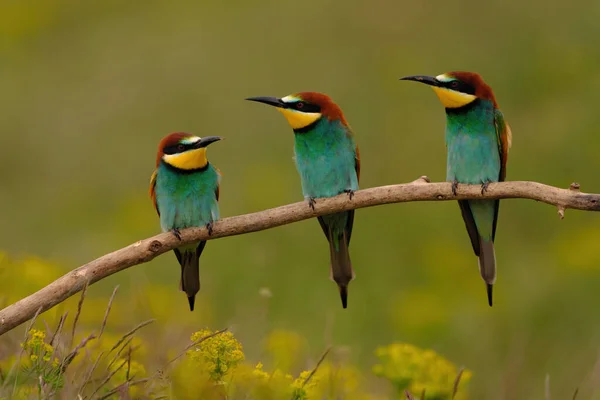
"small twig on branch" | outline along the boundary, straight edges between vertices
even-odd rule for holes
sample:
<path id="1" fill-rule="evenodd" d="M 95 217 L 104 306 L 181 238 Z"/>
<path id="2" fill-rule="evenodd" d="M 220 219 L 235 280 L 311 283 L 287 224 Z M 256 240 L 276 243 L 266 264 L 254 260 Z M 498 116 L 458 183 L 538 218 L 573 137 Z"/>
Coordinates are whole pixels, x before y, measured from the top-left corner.
<path id="1" fill-rule="evenodd" d="M 459 185 L 456 196 L 452 194 L 451 183 L 429 183 L 428 177 L 422 177 L 411 183 L 378 187 L 356 191 L 351 199 L 345 193 L 331 198 L 316 198 L 315 210 L 311 209 L 304 201 L 259 212 L 225 218 L 214 223 L 212 233 L 209 237 L 206 227 L 190 228 L 181 231 L 181 242 L 170 232 L 159 234 L 103 256 L 70 272 L 33 294 L 5 308 L 0 311 L 0 336 L 33 317 L 38 309 L 47 310 L 82 290 L 88 280 L 90 285 L 115 273 L 135 265 L 147 262 L 162 254 L 182 245 L 201 240 L 214 239 L 260 231 L 331 213 L 385 204 L 418 201 L 439 201 L 473 199 L 496 199 L 519 198 L 535 200 L 559 207 L 563 215 L 566 208 L 590 211 L 600 211 L 600 195 L 583 193 L 573 189 L 562 189 L 535 182 L 521 181 L 494 183 L 489 184 L 486 192 L 482 194 L 480 185 Z"/>
<path id="2" fill-rule="evenodd" d="M 558 213 L 559 217 L 561 220 L 564 219 L 565 210 L 569 207 L 567 207 L 563 205 L 558 205 Z M 577 183 L 573 182 L 568 189 L 577 193 L 581 192 L 580 191 L 580 185 Z"/>

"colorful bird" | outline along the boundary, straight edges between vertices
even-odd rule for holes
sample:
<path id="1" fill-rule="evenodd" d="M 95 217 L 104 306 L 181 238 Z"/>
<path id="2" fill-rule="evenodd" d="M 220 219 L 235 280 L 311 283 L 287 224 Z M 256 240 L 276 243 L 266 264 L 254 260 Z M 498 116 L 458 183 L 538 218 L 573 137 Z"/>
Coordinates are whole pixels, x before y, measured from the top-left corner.
<path id="1" fill-rule="evenodd" d="M 481 184 L 483 194 L 490 182 L 505 181 L 508 151 L 511 145 L 512 135 L 511 130 L 499 108 L 492 90 L 483 80 L 479 74 L 470 72 L 450 72 L 435 77 L 425 76 L 408 76 L 400 79 L 423 83 L 431 86 L 446 110 L 447 181 L 452 182 L 452 190 L 455 195 L 459 183 L 468 184 Z M 474 252 L 479 258 L 479 267 L 481 275 L 487 285 L 488 303 L 492 306 L 492 290 L 496 277 L 496 264 L 494 244 L 499 208 L 499 200 L 459 200 L 459 204 Z"/>
<path id="2" fill-rule="evenodd" d="M 304 92 L 280 98 L 270 97 L 256 97 L 245 99 L 267 104 L 275 107 L 282 113 L 293 130 L 295 138 L 295 161 L 301 180 L 303 194 L 309 205 L 313 209 L 318 198 L 331 197 L 344 193 L 348 194 L 351 199 L 358 187 L 360 171 L 359 150 L 355 143 L 353 134 L 339 106 L 332 101 L 327 95 L 313 92 Z M 354 216 L 354 210 L 317 217 L 322 229 L 329 242 L 331 265 L 331 277 L 338 285 L 343 308 L 347 308 L 347 298 L 348 284 L 355 276 L 351 263 L 348 249 L 352 231 Z"/>
<path id="3" fill-rule="evenodd" d="M 217 136 L 198 137 L 188 133 L 177 132 L 170 134 L 161 140 L 159 145 L 155 171 L 152 175 L 150 185 L 150 195 L 160 219 L 160 224 L 163 231 L 170 231 L 181 241 L 180 229 L 205 226 L 211 235 L 213 222 L 220 218 L 218 205 L 219 193 L 220 171 L 207 161 L 207 145 L 223 139 Z M 200 290 L 199 259 L 207 241 L 200 241 L 176 248 L 174 252 L 181 267 L 180 289 L 186 293 L 191 311 L 194 309 L 195 295 Z"/>

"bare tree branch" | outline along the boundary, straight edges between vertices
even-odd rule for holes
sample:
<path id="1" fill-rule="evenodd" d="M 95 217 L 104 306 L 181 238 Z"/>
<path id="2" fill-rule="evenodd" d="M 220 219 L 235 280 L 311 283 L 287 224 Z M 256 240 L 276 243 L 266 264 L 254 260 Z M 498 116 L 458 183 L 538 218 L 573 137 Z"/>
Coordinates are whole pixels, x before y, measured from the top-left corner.
<path id="1" fill-rule="evenodd" d="M 33 294 L 0 310 L 0 335 L 18 326 L 33 317 L 41 307 L 42 313 L 82 290 L 88 281 L 92 284 L 115 273 L 135 265 L 145 263 L 164 253 L 184 244 L 200 240 L 213 239 L 249 233 L 268 229 L 330 213 L 385 204 L 418 201 L 439 201 L 469 199 L 495 199 L 518 198 L 535 200 L 558 207 L 560 217 L 564 216 L 564 209 L 576 209 L 590 211 L 600 211 L 600 195 L 580 192 L 578 184 L 572 184 L 570 189 L 562 189 L 535 182 L 522 181 L 491 183 L 483 195 L 479 185 L 459 185 L 456 197 L 452 193 L 450 183 L 429 183 L 428 177 L 422 177 L 410 183 L 378 187 L 356 191 L 351 199 L 345 194 L 330 198 L 317 199 L 314 212 L 304 201 L 259 212 L 231 217 L 222 219 L 214 224 L 212 235 L 208 235 L 206 228 L 189 228 L 181 231 L 181 242 L 172 233 L 164 233 L 145 239 L 96 259 L 70 272 Z"/>

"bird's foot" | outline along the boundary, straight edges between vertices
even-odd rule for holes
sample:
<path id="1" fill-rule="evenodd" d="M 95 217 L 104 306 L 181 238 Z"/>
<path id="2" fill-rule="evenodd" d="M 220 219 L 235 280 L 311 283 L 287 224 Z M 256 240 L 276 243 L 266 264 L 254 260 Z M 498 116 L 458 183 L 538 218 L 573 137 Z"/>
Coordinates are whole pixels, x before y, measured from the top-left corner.
<path id="1" fill-rule="evenodd" d="M 354 190 L 350 189 L 347 189 L 343 191 L 348 195 L 348 196 L 351 201 L 354 195 Z"/>
<path id="2" fill-rule="evenodd" d="M 213 223 L 212 221 L 206 224 L 206 228 L 208 231 L 208 235 L 211 236 L 213 231 Z"/>
<path id="3" fill-rule="evenodd" d="M 452 193 L 455 197 L 457 195 L 458 183 L 457 179 L 456 181 L 455 179 L 452 183 Z"/>
<path id="4" fill-rule="evenodd" d="M 309 197 L 308 200 L 308 204 L 310 208 L 312 208 L 313 212 L 315 210 L 315 206 L 316 202 L 315 198 Z"/>
<path id="5" fill-rule="evenodd" d="M 181 233 L 179 229 L 175 228 L 174 227 L 171 231 L 176 238 L 181 241 L 182 240 L 181 235 Z"/>
<path id="6" fill-rule="evenodd" d="M 489 189 L 488 188 L 490 181 L 486 181 L 481 184 L 481 193 L 482 195 L 486 193 L 485 192 Z"/>

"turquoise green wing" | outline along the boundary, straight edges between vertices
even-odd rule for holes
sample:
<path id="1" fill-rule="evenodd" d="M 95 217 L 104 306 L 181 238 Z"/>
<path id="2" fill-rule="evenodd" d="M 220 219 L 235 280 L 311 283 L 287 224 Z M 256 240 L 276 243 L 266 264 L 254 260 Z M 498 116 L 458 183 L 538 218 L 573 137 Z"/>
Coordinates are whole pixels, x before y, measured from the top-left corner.
<path id="1" fill-rule="evenodd" d="M 501 167 L 499 179 L 500 182 L 504 181 L 506 176 L 506 168 L 508 153 L 512 143 L 512 133 L 510 127 L 506 122 L 504 118 L 503 113 L 498 109 L 494 109 L 494 116 L 496 131 L 498 142 L 498 147 L 500 155 L 501 163 Z"/>
<path id="2" fill-rule="evenodd" d="M 501 163 L 499 178 L 500 183 L 501 182 L 505 181 L 506 175 L 506 169 L 508 153 L 512 143 L 512 133 L 510 127 L 505 120 L 502 112 L 497 107 L 494 111 L 494 119 Z M 499 201 L 496 199 L 493 224 L 492 239 L 495 240 L 495 236 L 499 211 Z"/>

